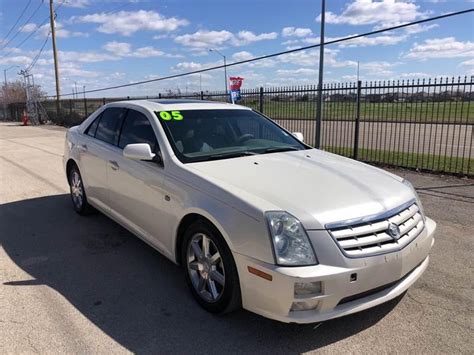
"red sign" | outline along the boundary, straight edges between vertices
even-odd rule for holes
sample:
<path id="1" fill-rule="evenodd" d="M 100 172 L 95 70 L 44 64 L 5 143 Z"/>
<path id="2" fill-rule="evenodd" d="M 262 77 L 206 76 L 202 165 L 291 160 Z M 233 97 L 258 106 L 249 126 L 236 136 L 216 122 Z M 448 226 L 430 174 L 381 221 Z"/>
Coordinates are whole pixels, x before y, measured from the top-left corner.
<path id="1" fill-rule="evenodd" d="M 232 91 L 236 91 L 240 90 L 241 84 L 242 86 L 242 80 L 243 82 L 244 78 L 238 77 L 231 77 L 229 78 L 230 82 L 230 90 Z"/>

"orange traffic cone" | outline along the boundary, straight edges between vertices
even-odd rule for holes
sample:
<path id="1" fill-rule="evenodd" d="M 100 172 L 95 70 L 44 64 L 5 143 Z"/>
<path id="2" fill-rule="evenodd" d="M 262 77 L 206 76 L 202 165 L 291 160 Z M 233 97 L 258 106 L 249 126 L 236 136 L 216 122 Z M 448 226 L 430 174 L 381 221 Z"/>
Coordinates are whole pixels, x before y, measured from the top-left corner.
<path id="1" fill-rule="evenodd" d="M 29 122 L 28 116 L 25 110 L 23 111 L 22 122 L 24 126 L 27 126 L 28 124 L 28 120 Z"/>

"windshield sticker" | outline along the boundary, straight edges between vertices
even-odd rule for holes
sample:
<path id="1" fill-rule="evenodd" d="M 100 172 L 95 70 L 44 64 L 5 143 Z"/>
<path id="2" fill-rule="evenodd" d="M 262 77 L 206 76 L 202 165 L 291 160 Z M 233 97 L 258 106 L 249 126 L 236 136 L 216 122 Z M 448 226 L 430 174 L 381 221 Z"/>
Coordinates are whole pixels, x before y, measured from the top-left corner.
<path id="1" fill-rule="evenodd" d="M 166 121 L 174 120 L 179 121 L 183 120 L 184 117 L 183 116 L 180 112 L 181 111 L 169 111 L 171 112 L 165 111 L 160 111 L 159 114 L 160 118 Z"/>

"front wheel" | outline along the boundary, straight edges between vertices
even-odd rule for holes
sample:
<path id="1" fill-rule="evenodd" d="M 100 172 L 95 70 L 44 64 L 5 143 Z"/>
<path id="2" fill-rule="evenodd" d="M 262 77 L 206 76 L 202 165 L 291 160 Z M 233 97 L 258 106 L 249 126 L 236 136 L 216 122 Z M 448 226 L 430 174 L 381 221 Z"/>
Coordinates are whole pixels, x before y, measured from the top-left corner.
<path id="1" fill-rule="evenodd" d="M 69 175 L 69 180 L 71 200 L 72 200 L 74 210 L 78 213 L 82 215 L 86 214 L 92 211 L 92 207 L 88 203 L 83 183 L 81 175 L 77 166 L 71 168 Z"/>
<path id="2" fill-rule="evenodd" d="M 222 237 L 209 223 L 203 221 L 199 221 L 192 224 L 185 233 L 182 251 L 182 259 L 187 282 L 196 301 L 206 310 L 213 313 L 225 313 L 230 312 L 240 307 L 241 301 L 240 288 L 237 270 L 231 253 L 227 245 Z"/>

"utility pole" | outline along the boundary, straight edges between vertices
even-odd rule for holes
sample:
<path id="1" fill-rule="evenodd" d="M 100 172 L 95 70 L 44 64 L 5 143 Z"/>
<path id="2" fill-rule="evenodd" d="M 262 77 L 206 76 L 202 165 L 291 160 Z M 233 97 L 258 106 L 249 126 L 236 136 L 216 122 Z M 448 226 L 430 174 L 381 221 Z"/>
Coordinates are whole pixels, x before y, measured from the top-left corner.
<path id="1" fill-rule="evenodd" d="M 50 0 L 50 24 L 51 28 L 52 42 L 54 62 L 55 75 L 56 91 L 56 112 L 59 117 L 60 114 L 60 90 L 59 73 L 58 66 L 57 49 L 56 45 L 55 22 L 55 16 L 53 0 Z"/>
<path id="2" fill-rule="evenodd" d="M 319 69 L 318 88 L 317 106 L 316 117 L 316 127 L 315 148 L 320 149 L 321 139 L 322 115 L 323 93 L 322 91 L 323 87 L 323 81 L 324 59 L 324 42 L 325 14 L 325 0 L 322 0 L 321 19 L 320 42 Z"/>

